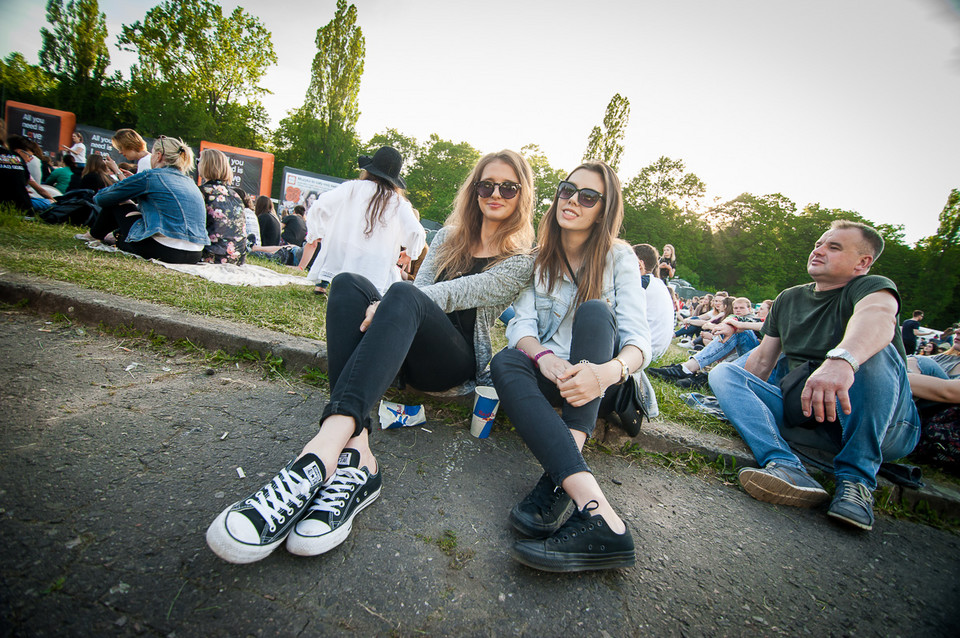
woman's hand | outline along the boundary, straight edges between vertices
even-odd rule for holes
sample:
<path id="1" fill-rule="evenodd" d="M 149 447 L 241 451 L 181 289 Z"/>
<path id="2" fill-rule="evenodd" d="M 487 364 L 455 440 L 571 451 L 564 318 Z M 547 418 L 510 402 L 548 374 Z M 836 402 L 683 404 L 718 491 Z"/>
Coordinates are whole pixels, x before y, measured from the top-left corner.
<path id="1" fill-rule="evenodd" d="M 366 310 L 364 320 L 360 323 L 359 329 L 361 332 L 365 332 L 371 323 L 374 317 L 377 308 L 380 302 L 375 300 Z"/>
<path id="2" fill-rule="evenodd" d="M 538 368 L 543 376 L 555 384 L 559 385 L 559 378 L 573 366 L 570 362 L 551 353 L 543 356 L 537 361 Z"/>
<path id="3" fill-rule="evenodd" d="M 401 251 L 397 263 L 401 270 L 409 273 L 411 268 L 412 259 L 405 251 Z"/>
<path id="4" fill-rule="evenodd" d="M 568 370 L 559 377 L 558 387 L 563 398 L 573 407 L 580 407 L 599 397 L 612 383 L 607 383 L 604 379 L 606 371 L 603 366 L 587 362 L 583 362 L 575 365 L 571 365 Z"/>

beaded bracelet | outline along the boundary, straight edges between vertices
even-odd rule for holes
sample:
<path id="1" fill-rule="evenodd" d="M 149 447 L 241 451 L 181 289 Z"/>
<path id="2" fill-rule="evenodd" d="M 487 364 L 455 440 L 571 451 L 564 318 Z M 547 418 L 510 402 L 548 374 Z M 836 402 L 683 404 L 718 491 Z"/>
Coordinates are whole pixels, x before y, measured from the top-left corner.
<path id="1" fill-rule="evenodd" d="M 554 352 L 553 351 L 549 349 L 545 349 L 537 354 L 536 356 L 531 357 L 534 362 L 534 363 L 538 363 L 539 359 L 545 355 L 548 354 L 554 354 Z"/>

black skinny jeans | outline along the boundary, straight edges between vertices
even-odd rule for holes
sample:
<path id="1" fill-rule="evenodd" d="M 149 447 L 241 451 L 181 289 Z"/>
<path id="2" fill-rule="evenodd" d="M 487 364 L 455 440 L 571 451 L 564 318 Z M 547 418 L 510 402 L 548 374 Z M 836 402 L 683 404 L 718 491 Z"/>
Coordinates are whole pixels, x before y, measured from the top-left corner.
<path id="1" fill-rule="evenodd" d="M 519 349 L 504 349 L 493 358 L 491 370 L 502 407 L 532 452 L 558 487 L 567 476 L 583 471 L 591 471 L 569 430 L 578 430 L 590 435 L 593 431 L 599 414 L 609 414 L 614 404 L 617 387 L 611 385 L 603 399 L 598 398 L 580 407 L 574 407 L 564 401 L 557 386 L 541 374 L 537 365 Z M 583 359 L 593 363 L 604 363 L 611 360 L 620 350 L 615 314 L 604 301 L 592 300 L 583 303 L 577 308 L 572 331 L 570 362 L 576 364 Z M 555 413 L 554 406 L 562 406 L 562 416 Z"/>
<path id="2" fill-rule="evenodd" d="M 328 296 L 326 318 L 329 378 L 332 396 L 322 412 L 321 423 L 332 414 L 351 416 L 356 422 L 354 436 L 371 427 L 370 411 L 400 372 L 405 382 L 423 391 L 440 391 L 450 389 L 475 377 L 475 361 L 473 343 L 467 342 L 440 307 L 410 282 L 399 282 L 392 285 L 382 298 L 373 284 L 363 276 L 343 272 L 333 279 Z M 366 332 L 360 332 L 359 327 L 369 306 L 378 299 L 380 303 Z"/>

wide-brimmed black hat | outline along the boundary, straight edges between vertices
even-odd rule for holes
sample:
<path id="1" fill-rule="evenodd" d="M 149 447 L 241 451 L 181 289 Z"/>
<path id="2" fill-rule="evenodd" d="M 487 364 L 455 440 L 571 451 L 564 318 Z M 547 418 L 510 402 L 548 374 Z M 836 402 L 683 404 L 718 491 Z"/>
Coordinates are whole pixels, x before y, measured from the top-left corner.
<path id="1" fill-rule="evenodd" d="M 388 146 L 384 146 L 379 149 L 372 158 L 368 156 L 362 156 L 358 158 L 358 165 L 361 169 L 385 179 L 396 187 L 406 189 L 405 181 L 399 176 L 403 161 L 401 154 L 395 149 Z"/>

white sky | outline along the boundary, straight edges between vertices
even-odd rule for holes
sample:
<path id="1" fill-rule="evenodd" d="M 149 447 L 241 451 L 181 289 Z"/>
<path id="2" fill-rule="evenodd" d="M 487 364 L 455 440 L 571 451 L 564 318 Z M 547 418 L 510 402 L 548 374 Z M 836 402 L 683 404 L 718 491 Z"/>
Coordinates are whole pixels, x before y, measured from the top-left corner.
<path id="1" fill-rule="evenodd" d="M 950 189 L 960 185 L 960 0 L 593 0 L 488 0 L 484 3 L 449 0 L 355 0 L 367 45 L 358 130 L 364 140 L 390 126 L 423 142 L 431 133 L 471 144 L 484 152 L 538 143 L 554 166 L 570 170 L 580 161 L 590 129 L 601 122 L 607 102 L 617 91 L 628 98 L 632 107 L 620 172 L 624 182 L 661 155 L 680 159 L 707 184 L 709 198 L 729 199 L 745 191 L 758 195 L 780 192 L 802 207 L 809 203 L 857 211 L 875 222 L 904 224 L 908 242 L 933 234 Z M 316 29 L 332 19 L 336 0 L 223 1 L 226 13 L 239 3 L 269 28 L 280 63 L 268 72 L 262 84 L 274 92 L 263 101 L 274 123 L 302 102 L 309 81 Z M 40 0 L 1 0 L 0 56 L 18 50 L 36 64 L 46 3 Z M 101 0 L 113 46 L 122 24 L 142 19 L 148 3 Z M 135 57 L 113 50 L 112 67 L 126 71 Z"/>

